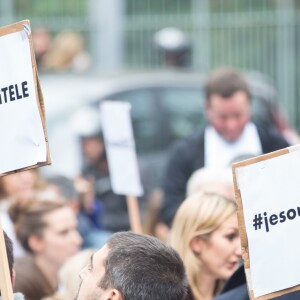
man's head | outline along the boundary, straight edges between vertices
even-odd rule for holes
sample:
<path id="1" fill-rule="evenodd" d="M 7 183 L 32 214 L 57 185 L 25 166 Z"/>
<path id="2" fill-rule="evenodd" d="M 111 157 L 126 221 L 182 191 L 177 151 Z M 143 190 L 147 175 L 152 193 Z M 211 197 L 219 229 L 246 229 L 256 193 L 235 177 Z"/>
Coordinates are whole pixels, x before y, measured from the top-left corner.
<path id="1" fill-rule="evenodd" d="M 136 234 L 129 232 L 120 232 L 111 236 L 106 245 L 94 254 L 91 258 L 91 263 L 81 271 L 80 276 L 82 281 L 77 296 L 77 300 L 89 300 L 93 299 L 106 300 L 136 300 L 141 299 L 148 300 L 183 300 L 186 292 L 187 284 L 183 263 L 176 251 L 167 246 L 157 239 L 149 236 Z"/>
<path id="2" fill-rule="evenodd" d="M 249 89 L 247 83 L 242 74 L 240 74 L 237 70 L 229 68 L 221 68 L 212 73 L 212 74 L 208 79 L 205 87 L 206 99 L 206 113 L 210 123 L 223 138 L 229 142 L 233 142 L 238 139 L 243 131 L 245 126 L 251 118 L 250 95 Z"/>

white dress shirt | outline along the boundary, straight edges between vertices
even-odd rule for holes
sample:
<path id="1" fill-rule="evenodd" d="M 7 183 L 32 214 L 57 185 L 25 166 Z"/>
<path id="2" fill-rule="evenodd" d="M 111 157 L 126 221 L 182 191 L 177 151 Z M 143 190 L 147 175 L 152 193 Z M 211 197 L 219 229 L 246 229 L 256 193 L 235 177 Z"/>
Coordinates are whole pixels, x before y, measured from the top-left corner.
<path id="1" fill-rule="evenodd" d="M 205 130 L 205 167 L 219 167 L 223 168 L 230 167 L 233 161 L 238 157 L 244 155 L 251 156 L 255 156 L 260 155 L 263 153 L 261 144 L 257 130 L 256 126 L 250 121 L 245 127 L 240 137 L 236 141 L 232 142 L 227 141 L 221 136 L 218 133 L 212 126 L 208 126 Z"/>

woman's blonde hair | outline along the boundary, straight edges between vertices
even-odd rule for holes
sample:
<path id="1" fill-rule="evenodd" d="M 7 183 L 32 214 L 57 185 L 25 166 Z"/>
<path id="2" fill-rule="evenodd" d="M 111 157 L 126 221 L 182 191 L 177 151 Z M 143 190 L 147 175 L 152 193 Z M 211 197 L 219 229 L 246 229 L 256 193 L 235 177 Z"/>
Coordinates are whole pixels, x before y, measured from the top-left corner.
<path id="1" fill-rule="evenodd" d="M 199 279 L 201 272 L 201 263 L 197 254 L 193 252 L 190 245 L 193 238 L 200 237 L 203 239 L 208 239 L 213 232 L 227 219 L 236 211 L 236 206 L 235 202 L 216 194 L 204 193 L 195 193 L 187 198 L 180 206 L 175 216 L 171 230 L 170 241 L 171 246 L 179 253 L 184 263 L 192 293 L 195 299 L 198 300 L 204 299 L 200 292 Z M 214 293 L 218 293 L 222 286 L 223 282 L 219 281 L 216 284 Z"/>

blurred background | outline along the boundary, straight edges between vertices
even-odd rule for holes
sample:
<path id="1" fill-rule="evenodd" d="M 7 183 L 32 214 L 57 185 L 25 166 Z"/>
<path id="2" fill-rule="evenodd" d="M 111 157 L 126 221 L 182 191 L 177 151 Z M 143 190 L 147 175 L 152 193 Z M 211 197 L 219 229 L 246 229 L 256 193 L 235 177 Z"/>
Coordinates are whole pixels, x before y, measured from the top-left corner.
<path id="1" fill-rule="evenodd" d="M 84 39 L 86 45 L 86 49 L 91 56 L 93 63 L 93 68 L 101 72 L 106 71 L 127 69 L 134 70 L 160 68 L 167 67 L 161 64 L 159 55 L 153 45 L 153 36 L 155 32 L 165 27 L 173 26 L 181 29 L 190 41 L 193 48 L 191 60 L 191 68 L 206 72 L 221 64 L 231 65 L 244 69 L 259 70 L 273 79 L 280 94 L 280 100 L 286 108 L 290 119 L 298 128 L 297 117 L 300 108 L 296 100 L 299 94 L 299 48 L 300 44 L 299 27 L 299 14 L 300 2 L 295 0 L 257 0 L 249 1 L 227 0 L 112 0 L 67 0 L 63 1 L 55 0 L 50 1 L 42 0 L 0 0 L 0 21 L 2 25 L 26 18 L 30 19 L 33 29 L 40 27 L 46 28 L 52 36 L 67 29 L 80 33 Z"/>
<path id="2" fill-rule="evenodd" d="M 203 102 L 202 87 L 205 76 L 213 69 L 223 65 L 236 67 L 244 72 L 249 80 L 254 97 L 263 99 L 254 104 L 258 107 L 255 114 L 267 122 L 267 114 L 273 114 L 271 122 L 277 122 L 276 127 L 290 127 L 300 130 L 300 104 L 297 100 L 300 94 L 300 30 L 300 1 L 294 0 L 139 0 L 0 0 L 0 26 L 24 19 L 30 19 L 33 33 L 33 39 L 46 108 L 51 151 L 54 159 L 53 169 L 65 164 L 60 171 L 70 176 L 75 175 L 77 167 L 74 157 L 68 154 L 62 159 L 62 152 L 57 145 L 66 144 L 66 135 L 62 135 L 62 129 L 67 130 L 64 121 L 69 120 L 76 109 L 87 103 L 97 103 L 102 99 L 122 100 L 130 101 L 133 107 L 133 122 L 137 143 L 138 154 L 150 154 L 167 148 L 173 140 L 187 134 L 193 128 L 203 123 L 202 106 Z M 163 122 L 170 118 L 170 133 L 163 129 Z M 161 121 L 154 124 L 153 119 L 161 114 Z M 263 101 L 267 102 L 270 107 L 264 109 Z M 274 104 L 280 112 L 274 112 Z"/>

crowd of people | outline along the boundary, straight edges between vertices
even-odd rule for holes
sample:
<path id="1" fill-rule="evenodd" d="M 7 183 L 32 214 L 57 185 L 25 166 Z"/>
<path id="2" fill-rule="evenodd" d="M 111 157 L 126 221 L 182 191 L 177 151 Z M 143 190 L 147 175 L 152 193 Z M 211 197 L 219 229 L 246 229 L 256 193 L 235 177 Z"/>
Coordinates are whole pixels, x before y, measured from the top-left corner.
<path id="1" fill-rule="evenodd" d="M 67 71 L 82 72 L 87 70 L 91 65 L 91 59 L 86 49 L 84 37 L 79 32 L 68 30 L 61 31 L 54 35 L 46 28 L 41 27 L 35 29 L 33 32 L 33 44 L 37 66 L 41 71 L 50 71 L 63 72 Z"/>
<path id="2" fill-rule="evenodd" d="M 243 268 L 233 184 L 230 168 L 232 163 L 247 157 L 251 157 L 290 146 L 288 142 L 273 128 L 267 128 L 251 122 L 251 96 L 246 81 L 240 72 L 231 68 L 221 68 L 212 73 L 205 85 L 207 125 L 174 144 L 171 148 L 165 175 L 164 188 L 149 197 L 144 217 L 144 235 L 130 232 L 125 198 L 114 193 L 111 186 L 104 142 L 100 125 L 95 123 L 89 134 L 82 132 L 79 136 L 85 161 L 80 175 L 74 180 L 60 176 L 44 177 L 35 169 L 0 177 L 0 216 L 4 230 L 11 277 L 17 299 L 39 300 L 44 299 L 96 299 L 133 300 L 137 299 L 152 300 L 193 300 L 232 299 L 249 300 Z M 281 296 L 277 299 L 296 299 L 299 293 Z M 11 239 L 14 247 L 14 255 L 12 251 Z M 95 119 L 89 117 L 90 122 Z"/>

